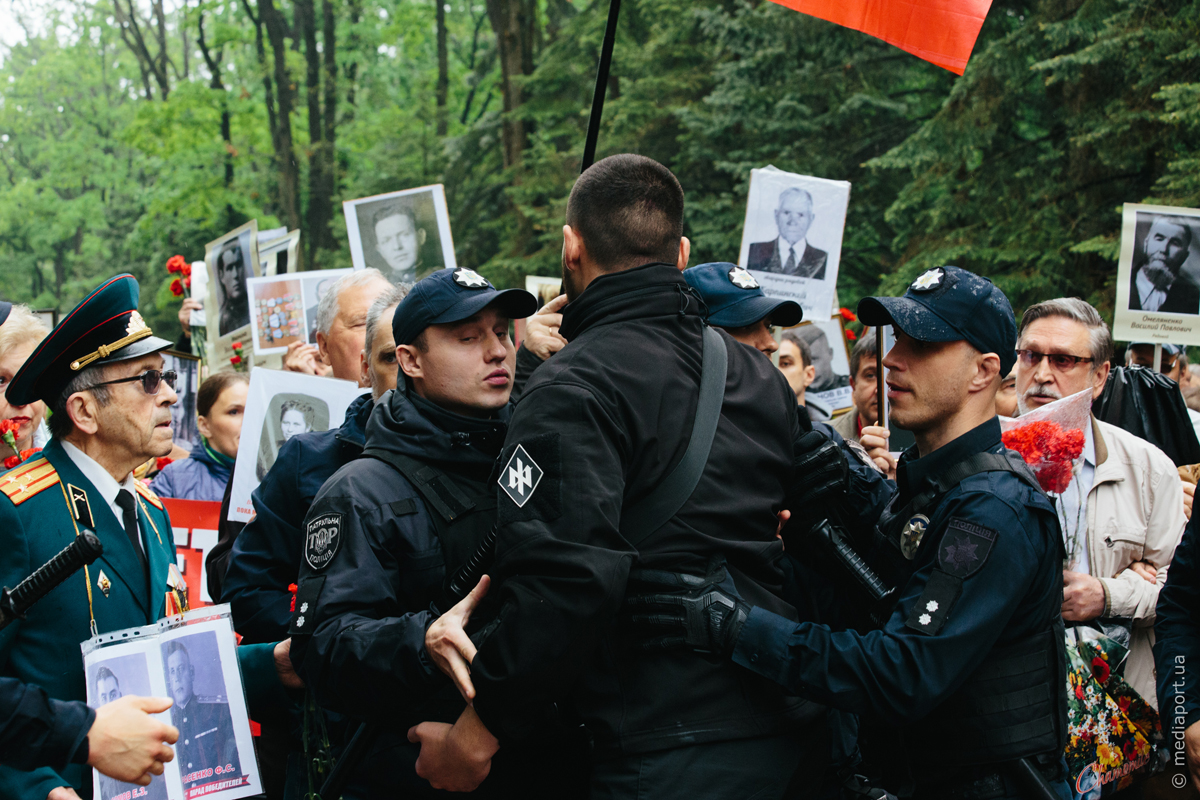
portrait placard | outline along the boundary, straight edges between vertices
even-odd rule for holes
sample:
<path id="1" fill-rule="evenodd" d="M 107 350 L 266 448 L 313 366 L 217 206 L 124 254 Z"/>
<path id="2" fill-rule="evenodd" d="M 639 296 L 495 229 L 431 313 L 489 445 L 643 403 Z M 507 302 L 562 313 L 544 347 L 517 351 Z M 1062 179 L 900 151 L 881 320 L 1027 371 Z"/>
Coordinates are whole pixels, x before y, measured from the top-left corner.
<path id="1" fill-rule="evenodd" d="M 391 283 L 413 282 L 436 270 L 446 267 L 457 268 L 443 184 L 437 184 L 345 201 L 343 206 L 354 269 L 377 268 Z"/>
<path id="2" fill-rule="evenodd" d="M 1200 209 L 1126 203 L 1123 208 L 1121 248 L 1119 257 L 1113 335 L 1119 341 L 1200 345 L 1200 242 L 1196 241 L 1200 228 Z"/>
<path id="3" fill-rule="evenodd" d="M 286 231 L 275 238 L 266 241 L 260 233 L 259 258 L 260 267 L 259 276 L 273 276 L 296 272 L 298 247 L 300 239 L 300 230 L 288 232 L 283 229 L 279 230 Z"/>
<path id="4" fill-rule="evenodd" d="M 208 267 L 205 261 L 192 262 L 191 285 L 191 298 L 200 301 L 202 305 L 208 304 Z M 194 328 L 205 328 L 207 323 L 205 308 L 190 310 L 189 325 Z"/>
<path id="5" fill-rule="evenodd" d="M 171 407 L 171 427 L 174 441 L 179 446 L 189 451 L 200 443 L 200 436 L 197 426 L 196 415 L 197 397 L 200 381 L 200 361 L 196 356 L 173 350 L 161 351 L 164 362 L 163 371 L 173 370 L 177 373 L 176 390 L 178 400 Z"/>
<path id="6" fill-rule="evenodd" d="M 146 626 L 107 633 L 82 642 L 88 704 L 97 708 L 127 695 L 170 697 L 174 705 L 167 711 L 155 716 L 179 729 L 179 740 L 174 744 L 175 757 L 145 789 L 93 773 L 94 796 L 108 800 L 150 797 L 160 800 L 193 800 L 200 797 L 230 800 L 261 794 L 262 790 L 228 604 L 197 609 Z"/>
<path id="7" fill-rule="evenodd" d="M 834 413 L 853 406 L 852 391 L 849 385 L 849 354 L 843 331 L 843 320 L 839 317 L 834 319 L 811 322 L 806 321 L 795 327 L 783 331 L 783 337 L 800 339 L 808 344 L 815 373 L 813 381 L 807 388 L 806 397 L 814 397 L 826 404 Z"/>
<path id="8" fill-rule="evenodd" d="M 767 296 L 793 300 L 802 306 L 805 320 L 818 321 L 829 319 L 834 297 L 850 188 L 850 183 L 793 174 L 770 166 L 752 170 L 743 235 L 738 264 L 752 272 Z"/>
<path id="9" fill-rule="evenodd" d="M 250 319 L 247 286 L 247 279 L 259 276 L 257 220 L 251 221 L 207 244 L 205 262 L 207 266 L 210 299 L 205 303 L 208 332 L 210 343 L 248 324 Z"/>
<path id="10" fill-rule="evenodd" d="M 228 519 L 247 523 L 255 514 L 250 496 L 274 463 L 280 449 L 287 440 L 298 434 L 335 428 L 342 424 L 348 405 L 364 391 L 351 381 L 266 369 L 255 369 L 251 375 L 236 463 L 233 474 Z"/>
<path id="11" fill-rule="evenodd" d="M 308 326 L 306 321 L 301 273 L 285 275 L 251 278 L 248 282 L 251 312 L 251 328 L 255 354 L 283 353 L 293 342 L 306 342 L 308 338 Z"/>

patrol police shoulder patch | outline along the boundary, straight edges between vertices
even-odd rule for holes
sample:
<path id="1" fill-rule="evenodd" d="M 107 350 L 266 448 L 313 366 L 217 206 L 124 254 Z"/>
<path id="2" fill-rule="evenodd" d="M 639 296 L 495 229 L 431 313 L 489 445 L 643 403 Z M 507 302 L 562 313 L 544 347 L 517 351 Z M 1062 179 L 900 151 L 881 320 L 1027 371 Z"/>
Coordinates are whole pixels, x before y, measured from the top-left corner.
<path id="1" fill-rule="evenodd" d="M 339 513 L 324 513 L 307 522 L 304 549 L 305 560 L 312 569 L 321 570 L 329 565 L 339 549 L 341 541 L 343 515 Z"/>
<path id="2" fill-rule="evenodd" d="M 525 450 L 523 446 L 518 445 L 506 465 L 502 468 L 498 481 L 501 488 L 519 508 L 524 506 L 532 496 L 545 473 Z"/>
<path id="3" fill-rule="evenodd" d="M 947 530 L 940 543 L 938 553 L 938 566 L 947 573 L 961 579 L 966 579 L 984 566 L 997 535 L 994 530 L 960 518 L 950 518 Z"/>

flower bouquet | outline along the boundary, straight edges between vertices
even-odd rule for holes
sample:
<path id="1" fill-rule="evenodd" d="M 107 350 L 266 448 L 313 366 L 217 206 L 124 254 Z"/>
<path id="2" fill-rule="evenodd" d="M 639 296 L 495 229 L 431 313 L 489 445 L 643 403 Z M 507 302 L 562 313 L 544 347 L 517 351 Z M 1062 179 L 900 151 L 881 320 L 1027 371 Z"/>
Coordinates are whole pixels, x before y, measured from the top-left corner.
<path id="1" fill-rule="evenodd" d="M 1058 400 L 1013 419 L 1001 417 L 1002 439 L 1005 446 L 1018 452 L 1034 472 L 1043 490 L 1052 495 L 1061 495 L 1069 486 L 1074 475 L 1074 469 L 1081 461 L 1086 439 L 1085 428 L 1090 423 L 1091 389 Z"/>
<path id="2" fill-rule="evenodd" d="M 33 454 L 39 452 L 41 448 L 30 448 L 23 451 L 19 450 L 15 438 L 20 426 L 20 422 L 10 419 L 0 420 L 0 436 L 14 454 L 3 459 L 3 469 L 11 469 L 17 466 Z"/>

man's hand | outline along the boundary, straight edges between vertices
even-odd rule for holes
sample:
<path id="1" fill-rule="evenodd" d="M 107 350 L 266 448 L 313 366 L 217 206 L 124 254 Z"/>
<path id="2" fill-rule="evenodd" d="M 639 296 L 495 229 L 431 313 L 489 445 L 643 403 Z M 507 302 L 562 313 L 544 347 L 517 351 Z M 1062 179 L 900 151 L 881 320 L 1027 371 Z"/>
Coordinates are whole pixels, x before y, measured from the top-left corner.
<path id="1" fill-rule="evenodd" d="M 87 763 L 102 773 L 124 782 L 145 785 L 150 783 L 151 775 L 163 775 L 163 763 L 173 760 L 174 752 L 162 742 L 175 743 L 180 735 L 177 729 L 150 716 L 167 710 L 172 704 L 172 699 L 139 697 L 130 695 L 97 708 L 94 722 L 88 733 L 89 754 Z"/>
<path id="2" fill-rule="evenodd" d="M 1101 581 L 1087 574 L 1065 570 L 1063 574 L 1064 582 L 1064 598 L 1061 610 L 1063 619 L 1070 622 L 1091 620 L 1101 616 L 1105 608 L 1105 594 Z"/>
<path id="3" fill-rule="evenodd" d="M 561 310 L 567 302 L 566 294 L 562 294 L 550 301 L 535 314 L 525 320 L 525 338 L 523 342 L 525 348 L 544 361 L 564 347 L 568 341 L 558 333 L 562 320 Z"/>
<path id="4" fill-rule="evenodd" d="M 181 305 L 178 317 L 184 337 L 191 338 L 190 318 L 192 310 L 202 310 L 203 305 L 200 300 L 188 297 L 184 299 Z"/>
<path id="5" fill-rule="evenodd" d="M 879 469 L 891 480 L 895 480 L 896 474 L 896 461 L 888 447 L 888 441 L 891 431 L 883 426 L 863 426 L 859 442 Z M 848 413 L 857 413 L 852 410 Z"/>
<path id="6" fill-rule="evenodd" d="M 1128 569 L 1140 577 L 1152 584 L 1157 583 L 1157 568 L 1148 562 L 1143 561 L 1139 561 L 1131 564 Z"/>
<path id="7" fill-rule="evenodd" d="M 1200 722 L 1195 722 L 1185 729 L 1185 744 L 1186 760 L 1194 788 L 1200 792 Z"/>
<path id="8" fill-rule="evenodd" d="M 325 365 L 321 358 L 317 346 L 303 342 L 294 342 L 288 346 L 283 358 L 284 370 L 305 374 L 326 377 L 332 374 L 332 367 Z"/>
<path id="9" fill-rule="evenodd" d="M 676 575 L 670 576 L 679 583 L 672 586 L 659 582 L 660 575 L 651 580 L 632 579 L 630 585 L 632 590 L 625 602 L 636 647 L 645 650 L 656 650 L 689 647 L 697 651 L 722 656 L 730 656 L 752 607 L 741 598 L 726 568 L 722 567 L 707 577 Z"/>
<path id="10" fill-rule="evenodd" d="M 453 726 L 442 723 L 424 722 L 408 730 L 408 741 L 421 744 L 420 753 L 415 766 L 416 772 L 436 789 L 459 792 L 470 792 L 477 788 L 490 772 L 491 759 L 499 748 L 499 743 L 482 722 L 472 707 L 468 706 Z"/>
<path id="11" fill-rule="evenodd" d="M 297 673 L 290 659 L 290 649 L 291 639 L 289 638 L 278 643 L 274 648 L 273 652 L 276 670 L 281 683 L 286 689 L 304 689 L 304 683 Z"/>
<path id="12" fill-rule="evenodd" d="M 466 597 L 435 621 L 426 632 L 425 648 L 437 666 L 453 680 L 469 706 L 474 700 L 475 690 L 471 681 L 469 666 L 476 654 L 476 648 L 466 633 L 465 628 L 476 606 L 488 592 L 490 579 L 486 574 Z"/>
<path id="13" fill-rule="evenodd" d="M 1183 491 L 1183 495 L 1184 511 L 1186 519 L 1190 520 L 1192 512 L 1194 497 L 1196 490 L 1196 485 L 1183 481 L 1181 483 Z"/>
<path id="14" fill-rule="evenodd" d="M 72 787 L 63 786 L 54 788 L 48 795 L 46 800 L 81 800 Z"/>

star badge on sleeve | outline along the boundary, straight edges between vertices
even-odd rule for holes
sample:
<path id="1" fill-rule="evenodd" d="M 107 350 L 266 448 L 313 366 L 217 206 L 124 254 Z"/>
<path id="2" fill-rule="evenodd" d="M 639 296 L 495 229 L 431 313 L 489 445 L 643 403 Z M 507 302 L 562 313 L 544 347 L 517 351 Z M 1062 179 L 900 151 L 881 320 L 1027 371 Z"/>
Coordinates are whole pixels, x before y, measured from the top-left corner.
<path id="1" fill-rule="evenodd" d="M 481 289 L 488 288 L 489 285 L 487 280 L 473 270 L 463 268 L 459 268 L 452 276 L 455 283 L 466 288 Z"/>
<path id="2" fill-rule="evenodd" d="M 944 271 L 938 267 L 925 272 L 914 281 L 911 285 L 911 290 L 921 292 L 933 290 L 941 285 L 944 275 Z"/>
<path id="3" fill-rule="evenodd" d="M 732 284 L 737 287 L 746 290 L 751 290 L 759 288 L 759 284 L 755 278 L 744 268 L 735 266 L 729 270 L 728 276 Z"/>

